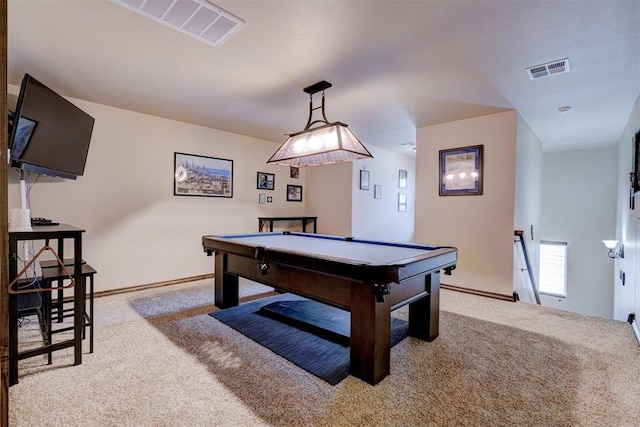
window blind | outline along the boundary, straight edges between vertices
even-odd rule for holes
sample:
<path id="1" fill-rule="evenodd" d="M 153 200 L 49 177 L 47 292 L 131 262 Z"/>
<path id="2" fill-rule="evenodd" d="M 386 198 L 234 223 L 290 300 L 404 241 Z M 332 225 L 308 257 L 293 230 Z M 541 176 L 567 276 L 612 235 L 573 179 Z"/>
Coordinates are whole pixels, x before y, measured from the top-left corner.
<path id="1" fill-rule="evenodd" d="M 567 272 L 567 242 L 541 241 L 540 246 L 540 250 L 539 293 L 561 297 L 566 297 Z"/>

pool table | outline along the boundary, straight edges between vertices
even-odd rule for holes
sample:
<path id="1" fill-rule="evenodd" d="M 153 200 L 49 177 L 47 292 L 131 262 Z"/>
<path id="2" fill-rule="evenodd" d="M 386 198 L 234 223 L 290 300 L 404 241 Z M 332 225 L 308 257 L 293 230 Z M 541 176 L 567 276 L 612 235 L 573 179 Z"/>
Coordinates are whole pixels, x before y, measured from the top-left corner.
<path id="1" fill-rule="evenodd" d="M 241 277 L 349 311 L 351 316 L 350 351 L 350 374 L 374 385 L 390 374 L 390 316 L 392 311 L 409 304 L 408 335 L 427 341 L 433 341 L 439 334 L 439 301 L 440 271 L 449 274 L 457 265 L 457 249 L 453 247 L 440 247 L 362 240 L 354 238 L 284 231 L 268 233 L 202 236 L 203 249 L 209 255 L 215 254 L 215 305 L 222 309 L 239 305 L 238 278 Z"/>

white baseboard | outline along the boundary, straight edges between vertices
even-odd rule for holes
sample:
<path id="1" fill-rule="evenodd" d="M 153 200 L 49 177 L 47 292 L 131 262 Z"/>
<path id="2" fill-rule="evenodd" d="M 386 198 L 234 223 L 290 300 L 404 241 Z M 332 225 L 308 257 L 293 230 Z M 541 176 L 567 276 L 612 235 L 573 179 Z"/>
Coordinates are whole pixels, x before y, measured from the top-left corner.
<path id="1" fill-rule="evenodd" d="M 637 340 L 640 345 L 640 330 L 638 326 L 638 324 L 636 320 L 633 320 L 631 324 Z"/>

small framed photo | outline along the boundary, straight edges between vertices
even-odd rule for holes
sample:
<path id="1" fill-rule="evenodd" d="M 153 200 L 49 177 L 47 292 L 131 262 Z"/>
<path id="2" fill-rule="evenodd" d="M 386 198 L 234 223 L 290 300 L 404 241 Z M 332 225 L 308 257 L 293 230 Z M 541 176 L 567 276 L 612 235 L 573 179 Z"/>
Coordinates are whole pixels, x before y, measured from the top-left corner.
<path id="1" fill-rule="evenodd" d="M 369 184 L 370 172 L 367 170 L 360 170 L 360 189 L 363 190 L 369 190 Z"/>
<path id="2" fill-rule="evenodd" d="M 273 200 L 272 196 L 267 196 L 267 200 L 266 198 L 267 203 L 272 203 L 273 201 Z"/>
<path id="3" fill-rule="evenodd" d="M 266 202 L 266 194 L 264 193 L 259 193 L 259 204 L 265 204 Z"/>
<path id="4" fill-rule="evenodd" d="M 298 167 L 290 166 L 290 178 L 297 179 L 299 178 L 299 169 Z"/>
<path id="5" fill-rule="evenodd" d="M 406 189 L 407 187 L 407 171 L 405 170 L 399 170 L 399 172 L 398 187 L 401 189 Z"/>
<path id="6" fill-rule="evenodd" d="M 303 190 L 302 186 L 296 185 L 287 185 L 287 201 L 292 201 L 301 202 L 302 200 L 302 190 Z"/>
<path id="7" fill-rule="evenodd" d="M 483 191 L 483 145 L 478 145 L 451 149 L 439 150 L 439 196 L 467 195 L 482 195 Z"/>
<path id="8" fill-rule="evenodd" d="M 374 187 L 374 199 L 381 199 L 382 197 L 382 186 L 378 184 L 375 184 Z"/>
<path id="9" fill-rule="evenodd" d="M 632 150 L 633 160 L 633 168 L 631 177 L 632 185 L 632 194 L 640 192 L 640 130 L 635 134 L 634 138 Z"/>
<path id="10" fill-rule="evenodd" d="M 274 190 L 275 182 L 275 174 L 262 172 L 257 172 L 257 189 L 270 190 Z"/>
<path id="11" fill-rule="evenodd" d="M 403 212 L 407 210 L 407 194 L 405 193 L 398 193 L 398 211 Z"/>
<path id="12" fill-rule="evenodd" d="M 174 155 L 174 195 L 189 196 L 224 197 L 230 198 L 233 197 L 233 160 L 175 152 Z"/>

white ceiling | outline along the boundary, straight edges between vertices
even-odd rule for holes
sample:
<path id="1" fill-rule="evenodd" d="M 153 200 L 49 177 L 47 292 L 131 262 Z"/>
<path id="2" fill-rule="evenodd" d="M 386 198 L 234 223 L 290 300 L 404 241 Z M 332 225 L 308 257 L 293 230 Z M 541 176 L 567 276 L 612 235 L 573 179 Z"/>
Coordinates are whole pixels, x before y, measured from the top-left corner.
<path id="1" fill-rule="evenodd" d="M 302 130 L 307 122 L 309 96 L 301 89 L 324 79 L 334 85 L 325 92 L 327 120 L 346 122 L 364 143 L 411 154 L 417 128 L 516 108 L 547 150 L 614 145 L 620 138 L 640 91 L 640 0 L 563 1 L 513 0 L 370 1 L 360 0 L 213 0 L 216 5 L 246 21 L 245 27 L 216 48 L 153 21 L 108 0 L 8 0 L 8 83 L 19 85 L 24 73 L 28 73 L 63 95 L 278 142 L 285 140 L 283 134 Z M 569 57 L 571 72 L 530 81 L 525 68 Z M 569 113 L 558 113 L 559 106 L 573 106 Z"/>

